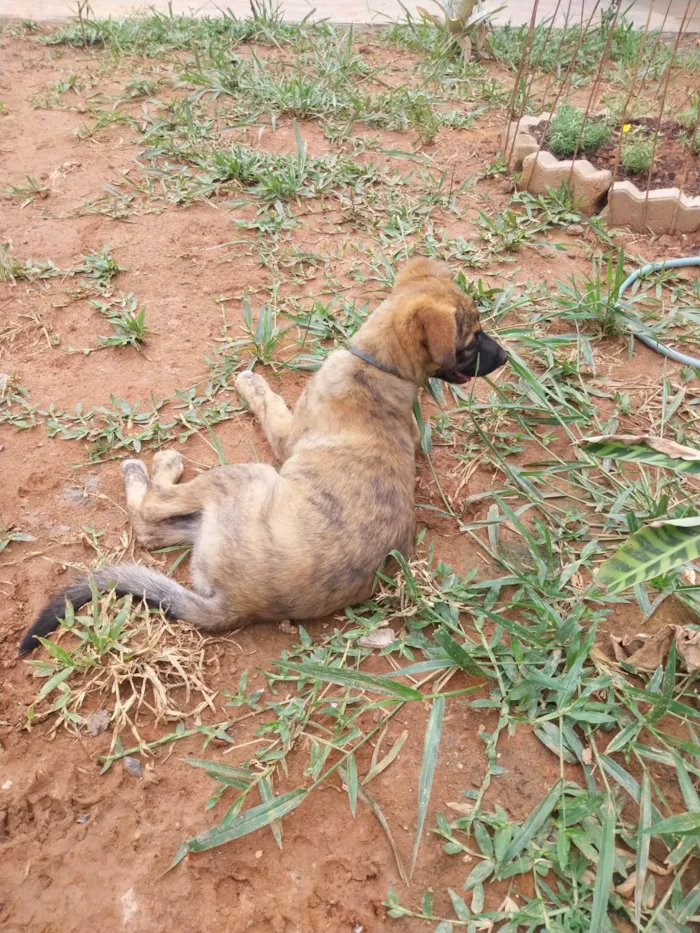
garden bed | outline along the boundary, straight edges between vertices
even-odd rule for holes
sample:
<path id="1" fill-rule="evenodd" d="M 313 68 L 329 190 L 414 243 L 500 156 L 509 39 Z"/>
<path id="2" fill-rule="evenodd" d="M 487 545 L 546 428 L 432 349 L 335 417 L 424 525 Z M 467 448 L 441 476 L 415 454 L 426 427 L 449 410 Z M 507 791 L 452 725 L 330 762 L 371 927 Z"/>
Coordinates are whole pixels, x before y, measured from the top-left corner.
<path id="1" fill-rule="evenodd" d="M 526 117 L 510 124 L 501 141 L 512 171 L 521 169 L 520 186 L 533 194 L 541 194 L 564 183 L 570 185 L 582 213 L 595 214 L 608 207 L 608 221 L 611 226 L 626 226 L 636 231 L 659 234 L 668 232 L 693 233 L 700 228 L 700 160 L 695 152 L 688 158 L 695 116 L 692 111 L 675 120 L 658 121 L 657 117 L 643 117 L 615 123 L 608 114 L 595 115 L 584 123 L 584 111 L 565 103 L 552 117 L 544 113 L 539 117 Z"/>
<path id="2" fill-rule="evenodd" d="M 653 139 L 658 123 L 656 118 L 642 116 L 608 130 L 609 137 L 599 146 L 582 144 L 579 148 L 578 157 L 587 159 L 595 168 L 611 170 L 616 181 L 632 181 L 640 191 L 647 191 L 648 171 L 644 158 L 644 143 L 650 159 Z M 660 126 L 654 154 L 649 190 L 669 188 L 682 185 L 683 194 L 700 196 L 700 158 L 695 154 L 688 164 L 688 144 L 691 133 L 686 125 L 676 120 L 663 120 Z M 620 136 L 624 128 L 628 128 L 625 134 L 629 154 L 634 155 L 633 145 L 636 137 L 641 144 L 639 149 L 642 159 L 642 170 L 635 170 L 620 161 Z M 531 135 L 541 144 L 543 136 L 551 128 L 546 119 L 528 129 Z M 570 154 L 551 147 L 547 139 L 542 149 L 547 149 L 559 158 L 571 158 Z M 594 130 L 600 127 L 601 136 L 606 129 L 603 120 L 597 120 L 592 122 Z M 593 132 L 594 140 L 602 137 Z M 684 182 L 684 174 L 687 168 L 687 175 Z"/>

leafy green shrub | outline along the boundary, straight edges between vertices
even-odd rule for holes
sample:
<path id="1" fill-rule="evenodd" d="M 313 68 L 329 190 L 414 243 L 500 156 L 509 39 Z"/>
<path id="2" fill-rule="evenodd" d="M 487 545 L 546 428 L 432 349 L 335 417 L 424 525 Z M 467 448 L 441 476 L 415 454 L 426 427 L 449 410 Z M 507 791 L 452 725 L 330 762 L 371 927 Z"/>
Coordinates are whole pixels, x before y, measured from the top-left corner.
<path id="1" fill-rule="evenodd" d="M 585 113 L 581 109 L 569 104 L 563 104 L 558 109 L 551 121 L 548 136 L 548 147 L 557 157 L 565 157 L 573 155 L 581 138 L 578 151 L 593 152 L 602 146 L 611 138 L 612 130 L 608 122 L 600 119 L 587 121 L 584 128 Z"/>
<path id="2" fill-rule="evenodd" d="M 651 165 L 653 141 L 650 137 L 643 133 L 633 131 L 623 138 L 621 154 L 621 163 L 624 169 L 634 174 L 642 174 L 648 171 Z"/>

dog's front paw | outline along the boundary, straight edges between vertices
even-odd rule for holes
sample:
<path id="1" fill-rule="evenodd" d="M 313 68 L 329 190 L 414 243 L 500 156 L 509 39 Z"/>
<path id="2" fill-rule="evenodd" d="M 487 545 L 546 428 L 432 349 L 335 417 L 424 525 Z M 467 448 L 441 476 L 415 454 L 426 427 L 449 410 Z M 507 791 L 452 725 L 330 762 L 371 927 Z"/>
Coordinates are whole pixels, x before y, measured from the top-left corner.
<path id="1" fill-rule="evenodd" d="M 236 390 L 241 398 L 253 409 L 262 402 L 266 394 L 270 389 L 265 379 L 261 376 L 248 370 L 238 373 L 235 382 Z"/>

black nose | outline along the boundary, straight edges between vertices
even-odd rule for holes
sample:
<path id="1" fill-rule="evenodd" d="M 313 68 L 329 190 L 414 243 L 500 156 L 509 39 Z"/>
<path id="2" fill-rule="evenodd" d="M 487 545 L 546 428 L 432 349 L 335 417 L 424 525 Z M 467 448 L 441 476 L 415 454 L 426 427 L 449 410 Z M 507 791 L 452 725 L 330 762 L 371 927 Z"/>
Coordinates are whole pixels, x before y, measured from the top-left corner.
<path id="1" fill-rule="evenodd" d="M 507 355 L 503 347 L 492 338 L 480 330 L 477 337 L 478 347 L 478 355 L 475 375 L 481 376 L 485 376 L 504 365 L 507 361 Z"/>

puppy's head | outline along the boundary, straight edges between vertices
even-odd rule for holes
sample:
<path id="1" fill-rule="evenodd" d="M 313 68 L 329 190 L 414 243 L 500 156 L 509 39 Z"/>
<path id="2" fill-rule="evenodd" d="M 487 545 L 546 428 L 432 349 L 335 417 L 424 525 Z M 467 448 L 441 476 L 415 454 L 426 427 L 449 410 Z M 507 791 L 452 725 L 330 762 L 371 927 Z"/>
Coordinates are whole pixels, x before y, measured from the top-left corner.
<path id="1" fill-rule="evenodd" d="M 471 377 L 487 375 L 506 363 L 507 354 L 496 341 L 481 330 L 479 314 L 473 301 L 453 283 L 447 266 L 432 259 L 420 258 L 409 261 L 397 277 L 392 297 L 396 298 L 396 310 L 401 321 L 408 329 L 407 337 L 416 342 L 416 352 L 422 356 L 426 376 L 458 384 L 467 382 Z"/>

